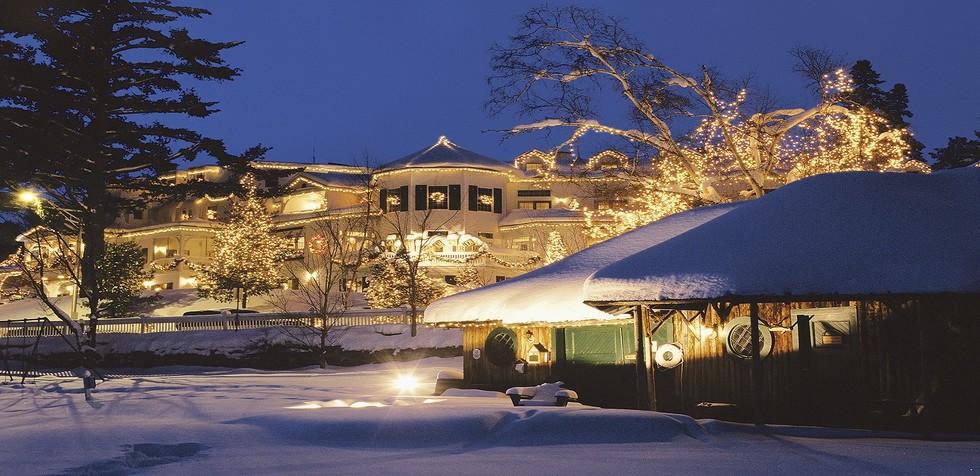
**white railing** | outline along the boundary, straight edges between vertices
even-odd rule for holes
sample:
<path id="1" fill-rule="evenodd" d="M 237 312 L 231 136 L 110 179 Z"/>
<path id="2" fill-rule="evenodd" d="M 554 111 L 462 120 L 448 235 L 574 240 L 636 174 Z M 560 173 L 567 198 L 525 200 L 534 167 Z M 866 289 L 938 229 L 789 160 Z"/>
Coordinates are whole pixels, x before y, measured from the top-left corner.
<path id="1" fill-rule="evenodd" d="M 129 318 L 105 319 L 100 320 L 98 326 L 98 334 L 119 333 L 142 334 L 160 332 L 174 332 L 204 330 L 224 330 L 255 329 L 281 326 L 300 327 L 314 326 L 318 328 L 324 326 L 343 327 L 374 326 L 388 324 L 410 324 L 410 311 L 403 308 L 394 309 L 367 309 L 349 310 L 322 318 L 308 312 L 292 313 L 240 313 L 186 316 L 145 316 Z M 42 322 L 35 319 L 0 321 L 0 337 L 50 337 L 71 333 L 65 324 L 59 321 Z M 88 321 L 84 320 L 80 321 L 83 330 L 87 327 Z M 418 316 L 421 321 L 422 310 L 418 310 Z"/>

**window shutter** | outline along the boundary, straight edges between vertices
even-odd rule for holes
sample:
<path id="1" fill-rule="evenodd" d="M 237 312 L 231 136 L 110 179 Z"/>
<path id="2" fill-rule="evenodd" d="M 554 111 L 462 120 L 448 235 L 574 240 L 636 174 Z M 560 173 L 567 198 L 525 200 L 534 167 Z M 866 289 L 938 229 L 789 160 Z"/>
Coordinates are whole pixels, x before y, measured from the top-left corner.
<path id="1" fill-rule="evenodd" d="M 450 210 L 461 210 L 461 186 L 457 184 L 458 185 L 449 185 L 448 192 L 448 202 L 449 200 L 448 206 Z"/>
<path id="2" fill-rule="evenodd" d="M 474 185 L 470 185 L 468 188 L 468 211 L 477 211 L 478 199 L 478 187 Z"/>
<path id="3" fill-rule="evenodd" d="M 493 213 L 501 214 L 503 210 L 503 206 L 502 189 L 498 188 L 493 188 Z"/>
<path id="4" fill-rule="evenodd" d="M 426 210 L 428 197 L 427 189 L 427 185 L 415 185 L 415 210 Z"/>
<path id="5" fill-rule="evenodd" d="M 387 198 L 388 193 L 387 189 L 382 188 L 379 192 L 380 202 L 379 200 L 379 205 L 381 212 L 388 212 L 387 205 Z"/>
<path id="6" fill-rule="evenodd" d="M 399 188 L 398 191 L 400 202 L 400 211 L 405 212 L 409 210 L 408 198 L 409 196 L 408 189 L 408 185 Z"/>

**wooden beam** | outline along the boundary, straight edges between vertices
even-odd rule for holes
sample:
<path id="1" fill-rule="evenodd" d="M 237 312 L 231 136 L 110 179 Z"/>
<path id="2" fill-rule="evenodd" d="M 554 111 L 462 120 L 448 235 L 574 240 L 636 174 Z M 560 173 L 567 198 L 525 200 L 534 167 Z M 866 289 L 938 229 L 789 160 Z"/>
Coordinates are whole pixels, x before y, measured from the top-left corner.
<path id="1" fill-rule="evenodd" d="M 760 352 L 759 309 L 758 303 L 754 302 L 750 304 L 750 316 L 752 359 L 751 377 L 752 383 L 752 403 L 753 419 L 755 424 L 760 425 L 764 423 L 763 418 L 762 400 L 763 386 L 761 358 Z"/>
<path id="2" fill-rule="evenodd" d="M 635 306 L 634 311 L 634 331 L 636 342 L 636 361 L 637 399 L 637 409 L 650 410 L 656 410 L 656 400 L 652 361 L 647 334 L 649 327 L 649 309 L 645 306 Z"/>

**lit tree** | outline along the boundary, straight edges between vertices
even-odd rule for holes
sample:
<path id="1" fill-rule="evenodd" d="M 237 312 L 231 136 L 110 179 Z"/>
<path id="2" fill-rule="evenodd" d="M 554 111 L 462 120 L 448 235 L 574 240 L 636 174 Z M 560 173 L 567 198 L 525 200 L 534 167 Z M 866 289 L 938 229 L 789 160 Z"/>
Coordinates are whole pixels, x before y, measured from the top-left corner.
<path id="1" fill-rule="evenodd" d="M 100 311 L 104 317 L 124 317 L 134 315 L 138 308 L 155 300 L 157 296 L 145 297 L 140 296 L 144 289 L 143 283 L 153 278 L 153 272 L 144 270 L 144 253 L 141 247 L 132 241 L 122 243 L 108 243 L 106 249 L 97 266 L 99 286 L 103 293 L 100 302 Z"/>
<path id="2" fill-rule="evenodd" d="M 544 263 L 549 264 L 563 259 L 568 253 L 564 240 L 559 232 L 553 230 L 548 235 L 548 239 Z"/>
<path id="3" fill-rule="evenodd" d="M 473 264 L 467 264 L 458 272 L 456 279 L 456 287 L 458 291 L 474 289 L 483 286 L 487 284 L 480 272 Z"/>
<path id="4" fill-rule="evenodd" d="M 267 211 L 263 202 L 257 195 L 257 188 L 254 176 L 247 174 L 240 180 L 245 191 L 243 196 L 233 204 L 227 225 L 218 231 L 214 239 L 214 255 L 207 265 L 199 266 L 198 284 L 200 295 L 224 302 L 235 301 L 240 308 L 246 308 L 248 297 L 267 293 L 271 290 L 281 288 L 284 278 L 280 271 L 282 262 L 293 254 L 288 240 L 274 233 L 271 216 Z"/>
<path id="5" fill-rule="evenodd" d="M 394 256 L 389 256 L 371 266 L 370 284 L 364 296 L 372 306 L 378 308 L 391 308 L 414 304 L 418 307 L 423 307 L 446 294 L 447 286 L 441 281 L 429 277 L 423 272 L 412 277 L 405 259 Z"/>
<path id="6" fill-rule="evenodd" d="M 653 161 L 636 180 L 641 191 L 627 198 L 628 205 L 616 211 L 586 211 L 591 233 L 602 239 L 693 206 L 759 196 L 794 179 L 818 173 L 852 170 L 926 170 L 921 164 L 908 161 L 908 130 L 888 126 L 874 113 L 847 100 L 853 87 L 843 70 L 820 77 L 822 93 L 817 103 L 806 108 L 749 110 L 748 89 L 728 86 L 716 73 L 704 67 L 696 77 L 682 73 L 651 54 L 615 20 L 596 11 L 573 7 L 535 8 L 526 13 L 509 46 L 494 46 L 489 106 L 495 113 L 516 105 L 526 116 L 553 116 L 510 129 L 511 134 L 565 128 L 572 132 L 556 151 L 592 131 L 617 137 L 640 149 L 653 153 Z M 609 88 L 629 103 L 636 128 L 619 127 L 597 119 L 598 111 L 591 107 L 593 96 Z M 682 133 L 675 131 L 676 118 L 701 117 L 695 128 Z"/>

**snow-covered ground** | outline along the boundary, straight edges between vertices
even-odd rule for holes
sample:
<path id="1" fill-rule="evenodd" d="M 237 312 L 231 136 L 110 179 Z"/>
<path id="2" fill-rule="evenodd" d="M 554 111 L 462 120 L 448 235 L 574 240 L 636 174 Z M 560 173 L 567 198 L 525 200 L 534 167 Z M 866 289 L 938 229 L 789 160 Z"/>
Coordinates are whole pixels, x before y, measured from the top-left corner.
<path id="1" fill-rule="evenodd" d="M 504 396 L 488 392 L 458 392 L 458 396 L 426 397 L 432 386 L 418 389 L 419 396 L 401 396 L 391 383 L 399 376 L 411 374 L 430 384 L 439 370 L 458 370 L 463 360 L 431 358 L 419 361 L 387 363 L 357 367 L 274 372 L 192 368 L 160 368 L 141 376 L 116 379 L 99 385 L 94 403 L 84 401 L 77 379 L 44 378 L 20 388 L 0 385 L 0 473 L 9 474 L 409 474 L 736 474 L 740 473 L 829 474 L 969 474 L 980 470 L 980 442 L 927 442 L 865 432 L 779 427 L 762 434 L 749 426 L 693 420 L 685 416 L 578 406 L 513 408 Z"/>

